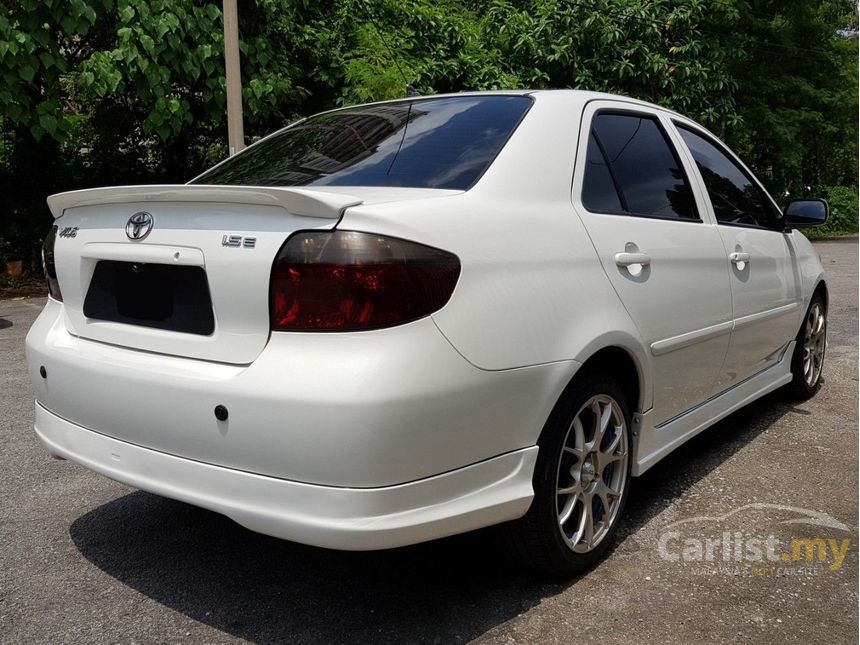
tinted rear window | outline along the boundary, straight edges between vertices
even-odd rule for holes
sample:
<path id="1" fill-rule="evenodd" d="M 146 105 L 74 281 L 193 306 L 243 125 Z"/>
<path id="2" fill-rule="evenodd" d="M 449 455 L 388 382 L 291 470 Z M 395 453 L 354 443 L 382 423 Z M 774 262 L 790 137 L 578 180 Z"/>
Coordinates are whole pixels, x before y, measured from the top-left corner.
<path id="1" fill-rule="evenodd" d="M 467 189 L 480 177 L 492 162 L 531 105 L 532 99 L 522 96 L 476 96 L 401 102 L 354 107 L 312 117 L 263 141 L 197 178 L 193 183 L 268 186 L 297 186 L 320 185 L 405 187 L 456 189 Z"/>
<path id="2" fill-rule="evenodd" d="M 661 218 L 698 219 L 690 187 L 680 162 L 657 119 L 651 116 L 629 113 L 598 113 L 593 119 L 584 180 L 583 203 L 587 209 L 596 212 L 612 212 Z"/>

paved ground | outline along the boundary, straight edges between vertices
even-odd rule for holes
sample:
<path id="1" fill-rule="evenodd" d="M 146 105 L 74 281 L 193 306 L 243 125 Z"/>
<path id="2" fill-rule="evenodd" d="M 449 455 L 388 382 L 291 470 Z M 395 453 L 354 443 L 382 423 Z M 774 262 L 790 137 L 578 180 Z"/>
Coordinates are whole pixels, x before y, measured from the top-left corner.
<path id="1" fill-rule="evenodd" d="M 383 553 L 348 554 L 304 547 L 253 534 L 217 515 L 124 487 L 70 463 L 50 460 L 31 433 L 32 403 L 23 365 L 23 337 L 43 302 L 37 299 L 0 302 L 0 642 L 128 642 L 149 643 L 257 641 L 325 643 L 383 641 L 451 643 L 477 639 L 487 643 L 794 641 L 798 642 L 857 642 L 858 370 L 857 239 L 817 244 L 830 279 L 832 302 L 826 384 L 816 400 L 796 405 L 771 396 L 726 419 L 636 481 L 625 529 L 609 558 L 588 574 L 565 584 L 547 583 L 510 568 L 490 531 Z M 790 538 L 824 539 L 826 561 L 791 559 Z M 754 560 L 755 539 L 777 538 L 789 561 Z M 712 561 L 698 561 L 706 537 L 718 539 L 726 534 L 741 546 L 734 561 L 735 546 L 711 548 Z"/>

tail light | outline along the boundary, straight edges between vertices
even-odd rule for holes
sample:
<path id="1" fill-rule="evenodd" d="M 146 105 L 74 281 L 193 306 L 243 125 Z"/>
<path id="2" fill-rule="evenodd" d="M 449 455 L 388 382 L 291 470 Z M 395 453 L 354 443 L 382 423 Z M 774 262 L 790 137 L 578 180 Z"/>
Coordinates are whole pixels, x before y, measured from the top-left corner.
<path id="1" fill-rule="evenodd" d="M 402 324 L 427 316 L 444 306 L 452 294 L 460 273 L 460 262 L 453 254 L 423 245 L 373 234 L 347 231 L 309 231 L 296 233 L 288 239 L 280 250 L 272 268 L 270 310 L 272 331 L 351 331 L 377 329 Z"/>
<path id="2" fill-rule="evenodd" d="M 54 225 L 46 236 L 44 240 L 42 251 L 43 268 L 45 273 L 50 296 L 56 300 L 61 301 L 63 300 L 57 277 L 55 262 L 54 250 L 58 228 Z"/>

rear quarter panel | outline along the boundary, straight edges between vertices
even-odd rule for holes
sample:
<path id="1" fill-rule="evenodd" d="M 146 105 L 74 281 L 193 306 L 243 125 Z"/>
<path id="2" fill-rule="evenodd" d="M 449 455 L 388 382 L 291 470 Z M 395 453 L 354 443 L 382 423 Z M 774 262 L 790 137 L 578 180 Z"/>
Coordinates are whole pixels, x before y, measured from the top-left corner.
<path id="1" fill-rule="evenodd" d="M 352 207 L 346 211 L 338 228 L 368 231 L 413 240 L 453 252 L 461 259 L 462 274 L 450 302 L 432 317 L 442 332 L 461 354 L 475 366 L 485 370 L 502 370 L 572 359 L 581 363 L 600 348 L 613 345 L 625 348 L 639 365 L 641 374 L 648 374 L 648 359 L 641 345 L 636 328 L 606 279 L 594 249 L 571 204 L 570 191 L 582 103 L 569 93 L 539 94 L 531 110 L 488 171 L 472 189 L 462 194 L 430 201 Z M 645 379 L 642 402 L 651 400 Z"/>

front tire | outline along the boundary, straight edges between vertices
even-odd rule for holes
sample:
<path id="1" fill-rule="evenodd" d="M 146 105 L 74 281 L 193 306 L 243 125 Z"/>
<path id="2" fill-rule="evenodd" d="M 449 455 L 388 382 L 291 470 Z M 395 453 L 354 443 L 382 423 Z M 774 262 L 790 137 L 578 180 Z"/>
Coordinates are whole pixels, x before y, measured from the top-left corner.
<path id="1" fill-rule="evenodd" d="M 791 369 L 793 377 L 792 381 L 787 387 L 787 391 L 792 398 L 799 400 L 806 400 L 814 396 L 820 390 L 826 346 L 827 312 L 823 296 L 817 292 L 812 299 L 798 334 L 792 360 Z"/>
<path id="2" fill-rule="evenodd" d="M 531 507 L 525 516 L 509 526 L 513 547 L 528 567 L 558 576 L 569 576 L 589 568 L 601 558 L 612 542 L 627 499 L 630 479 L 630 419 L 629 406 L 623 391 L 609 376 L 591 373 L 578 378 L 562 397 L 550 417 L 539 441 L 539 451 L 533 482 L 535 494 Z"/>

